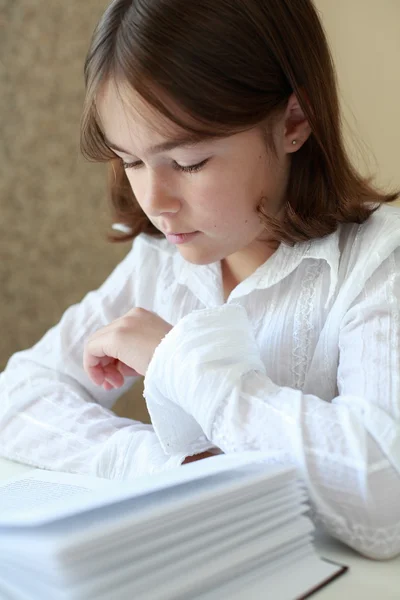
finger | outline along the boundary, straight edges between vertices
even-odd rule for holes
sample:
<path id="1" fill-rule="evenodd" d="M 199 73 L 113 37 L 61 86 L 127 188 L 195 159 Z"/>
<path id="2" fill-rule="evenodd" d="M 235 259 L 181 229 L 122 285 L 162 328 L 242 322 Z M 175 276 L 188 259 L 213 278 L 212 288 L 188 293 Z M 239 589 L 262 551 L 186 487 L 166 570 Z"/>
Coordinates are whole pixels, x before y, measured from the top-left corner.
<path id="1" fill-rule="evenodd" d="M 135 370 L 124 363 L 118 361 L 117 366 L 118 369 L 122 375 L 128 377 L 135 376 L 139 376 L 139 373 Z"/>
<path id="2" fill-rule="evenodd" d="M 94 382 L 98 385 L 102 385 L 105 378 L 106 373 L 112 372 L 113 369 L 117 371 L 117 366 L 119 362 L 118 359 L 114 359 L 110 357 L 106 356 L 99 359 L 99 363 L 95 366 L 89 368 L 89 374 Z"/>
<path id="3" fill-rule="evenodd" d="M 105 379 L 104 369 L 101 365 L 97 365 L 93 367 L 90 367 L 87 371 L 88 374 L 93 383 L 97 385 L 102 385 Z"/>
<path id="4" fill-rule="evenodd" d="M 117 359 L 114 358 L 109 356 L 104 356 L 98 359 L 98 364 L 99 364 L 103 367 L 104 367 L 110 364 L 118 362 Z"/>
<path id="5" fill-rule="evenodd" d="M 85 370 L 88 371 L 91 367 L 95 367 L 99 364 L 105 365 L 112 362 L 117 358 L 115 345 L 115 341 L 109 331 L 95 337 L 92 336 L 85 345 L 83 361 Z"/>
<path id="6" fill-rule="evenodd" d="M 115 364 L 104 367 L 104 375 L 106 380 L 110 383 L 116 387 L 121 387 L 124 383 L 124 377 L 120 372 L 118 369 L 117 365 L 116 366 Z"/>

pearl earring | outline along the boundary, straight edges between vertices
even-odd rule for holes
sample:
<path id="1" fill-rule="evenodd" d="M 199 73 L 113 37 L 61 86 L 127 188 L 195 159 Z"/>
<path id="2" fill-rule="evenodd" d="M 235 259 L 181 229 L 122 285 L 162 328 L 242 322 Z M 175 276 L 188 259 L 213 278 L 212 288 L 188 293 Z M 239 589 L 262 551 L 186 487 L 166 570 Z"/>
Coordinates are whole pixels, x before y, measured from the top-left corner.
<path id="1" fill-rule="evenodd" d="M 294 145 L 298 144 L 297 143 L 297 140 L 293 140 L 292 143 Z"/>

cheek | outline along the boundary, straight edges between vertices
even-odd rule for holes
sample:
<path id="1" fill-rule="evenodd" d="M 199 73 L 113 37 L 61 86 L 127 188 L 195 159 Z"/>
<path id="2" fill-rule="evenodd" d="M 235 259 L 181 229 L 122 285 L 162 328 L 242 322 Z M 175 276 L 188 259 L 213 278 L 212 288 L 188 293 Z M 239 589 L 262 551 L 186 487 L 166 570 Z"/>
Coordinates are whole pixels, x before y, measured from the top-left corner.
<path id="1" fill-rule="evenodd" d="M 216 213 L 221 212 L 232 206 L 235 199 L 240 193 L 236 185 L 232 183 L 232 171 L 214 170 L 200 181 L 198 186 L 194 186 L 194 196 L 196 196 L 196 205 L 202 210 L 210 211 Z"/>
<path id="2" fill-rule="evenodd" d="M 254 186 L 254 179 L 248 179 L 241 173 L 235 176 L 230 170 L 228 173 L 220 173 L 211 177 L 191 195 L 191 207 L 200 217 L 204 215 L 204 219 L 215 221 L 217 228 L 231 228 L 233 224 L 241 223 L 242 226 L 253 227 L 260 222 L 256 210 L 262 195 L 262 186 L 258 183 Z"/>

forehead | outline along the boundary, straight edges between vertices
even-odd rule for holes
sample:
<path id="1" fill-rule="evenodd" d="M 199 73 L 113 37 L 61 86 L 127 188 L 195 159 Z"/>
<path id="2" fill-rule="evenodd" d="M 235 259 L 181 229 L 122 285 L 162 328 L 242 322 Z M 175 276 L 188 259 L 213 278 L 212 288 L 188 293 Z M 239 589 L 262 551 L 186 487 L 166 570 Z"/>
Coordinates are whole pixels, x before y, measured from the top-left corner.
<path id="1" fill-rule="evenodd" d="M 96 97 L 96 106 L 100 121 L 101 128 L 106 138 L 124 147 L 140 147 L 156 144 L 182 135 L 186 132 L 170 121 L 143 100 L 140 95 L 127 85 L 108 80 L 102 85 Z M 172 106 L 172 111 L 179 111 L 178 107 Z"/>

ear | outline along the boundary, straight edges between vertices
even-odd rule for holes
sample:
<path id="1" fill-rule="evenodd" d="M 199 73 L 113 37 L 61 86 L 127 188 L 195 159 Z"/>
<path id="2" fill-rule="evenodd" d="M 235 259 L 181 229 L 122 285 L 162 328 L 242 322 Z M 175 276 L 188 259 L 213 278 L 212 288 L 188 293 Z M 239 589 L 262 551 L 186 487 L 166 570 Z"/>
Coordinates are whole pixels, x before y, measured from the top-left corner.
<path id="1" fill-rule="evenodd" d="M 299 103 L 296 95 L 293 93 L 289 98 L 284 117 L 284 148 L 287 153 L 296 152 L 304 143 L 308 138 L 311 133 L 311 129 L 303 110 Z M 295 139 L 296 144 L 292 144 Z"/>

